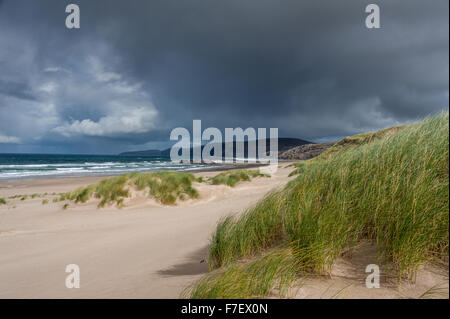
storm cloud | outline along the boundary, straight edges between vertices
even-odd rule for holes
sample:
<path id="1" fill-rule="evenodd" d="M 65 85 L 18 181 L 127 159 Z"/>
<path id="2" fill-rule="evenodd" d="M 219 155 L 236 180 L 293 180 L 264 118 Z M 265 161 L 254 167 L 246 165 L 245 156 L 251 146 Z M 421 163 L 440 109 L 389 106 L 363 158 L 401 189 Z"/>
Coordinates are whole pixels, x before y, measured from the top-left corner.
<path id="1" fill-rule="evenodd" d="M 76 1 L 81 10 L 81 28 L 69 30 L 65 26 L 65 1 L 0 0 L 0 152 L 118 153 L 122 151 L 167 146 L 170 130 L 178 126 L 191 127 L 193 119 L 201 119 L 204 127 L 279 127 L 279 136 L 301 138 L 314 141 L 331 140 L 361 132 L 414 121 L 432 113 L 448 109 L 449 91 L 448 1 L 372 1 L 381 7 L 381 29 L 366 29 L 365 1 L 231 0 L 217 1 L 195 0 L 108 1 L 104 0 Z"/>

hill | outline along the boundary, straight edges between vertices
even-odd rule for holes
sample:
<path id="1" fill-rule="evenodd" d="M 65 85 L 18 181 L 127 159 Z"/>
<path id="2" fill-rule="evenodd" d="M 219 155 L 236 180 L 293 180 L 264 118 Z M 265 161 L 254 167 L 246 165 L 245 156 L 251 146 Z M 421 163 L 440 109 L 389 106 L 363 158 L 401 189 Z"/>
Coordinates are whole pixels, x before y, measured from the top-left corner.
<path id="1" fill-rule="evenodd" d="M 305 140 L 294 138 L 278 138 L 278 149 L 279 153 L 284 152 L 292 148 L 302 145 L 309 144 L 313 144 L 313 143 Z M 119 156 L 150 156 L 155 157 L 159 156 L 164 157 L 170 157 L 170 148 L 163 150 L 148 150 L 140 151 L 124 152 L 119 154 Z M 244 153 L 246 157 L 248 153 L 248 142 L 244 142 Z M 270 144 L 270 139 L 266 139 L 266 150 L 269 150 Z M 224 154 L 225 148 L 227 144 L 225 143 L 221 143 L 222 150 L 222 154 Z M 233 153 L 236 154 L 236 144 L 234 141 L 233 146 Z M 191 157 L 193 153 L 193 149 L 191 147 Z M 204 145 L 201 149 L 203 150 Z"/>

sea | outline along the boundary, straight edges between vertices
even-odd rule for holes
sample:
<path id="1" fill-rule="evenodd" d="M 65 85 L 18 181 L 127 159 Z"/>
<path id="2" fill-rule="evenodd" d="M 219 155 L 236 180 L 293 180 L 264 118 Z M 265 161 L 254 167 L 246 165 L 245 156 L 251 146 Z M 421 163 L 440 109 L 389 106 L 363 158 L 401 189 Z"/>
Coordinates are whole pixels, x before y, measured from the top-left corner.
<path id="1" fill-rule="evenodd" d="M 71 177 L 94 176 L 108 176 L 119 175 L 131 172 L 148 172 L 165 170 L 188 171 L 194 171 L 218 166 L 211 164 L 174 163 L 167 157 L 124 156 L 106 155 L 70 155 L 48 154 L 0 154 L 0 181 L 11 180 L 29 179 L 50 178 Z"/>

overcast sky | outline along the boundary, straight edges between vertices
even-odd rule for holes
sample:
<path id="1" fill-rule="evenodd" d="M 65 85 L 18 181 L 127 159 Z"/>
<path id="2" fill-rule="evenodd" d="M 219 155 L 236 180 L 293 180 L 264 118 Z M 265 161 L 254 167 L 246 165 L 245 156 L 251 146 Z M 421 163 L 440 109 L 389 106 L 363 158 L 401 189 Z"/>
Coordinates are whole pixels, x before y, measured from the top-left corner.
<path id="1" fill-rule="evenodd" d="M 324 141 L 399 124 L 412 122 L 443 109 L 449 110 L 449 67 L 448 0 L 412 1 L 260 0 L 148 0 L 136 1 L 90 0 L 86 1 L 0 0 L 0 152 L 83 153 L 111 154 L 131 150 L 168 147 L 170 129 L 180 126 L 190 128 L 194 119 L 201 119 L 204 127 L 278 127 L 281 137 L 297 137 L 314 141 Z M 69 30 L 65 26 L 65 6 L 71 2 L 79 4 L 81 11 L 81 28 Z M 365 25 L 365 5 L 376 2 L 381 8 L 381 29 L 367 29 Z"/>

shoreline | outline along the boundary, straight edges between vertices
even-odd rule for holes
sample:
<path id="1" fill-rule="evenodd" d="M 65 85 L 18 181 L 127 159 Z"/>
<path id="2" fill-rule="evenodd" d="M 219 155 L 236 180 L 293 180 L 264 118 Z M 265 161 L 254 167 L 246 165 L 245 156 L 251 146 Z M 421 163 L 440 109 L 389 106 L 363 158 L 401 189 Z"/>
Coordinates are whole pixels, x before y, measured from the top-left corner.
<path id="1" fill-rule="evenodd" d="M 41 176 L 25 177 L 21 177 L 10 179 L 0 179 L 0 190 L 6 187 L 2 184 L 17 183 L 23 182 L 26 183 L 32 181 L 60 180 L 93 179 L 104 179 L 127 174 L 132 173 L 148 173 L 160 171 L 166 171 L 166 170 L 162 169 L 160 170 L 136 171 L 123 172 L 115 174 L 110 173 L 104 174 L 92 174 L 73 176 Z M 196 173 L 211 172 L 219 172 L 228 170 L 239 169 L 250 169 L 257 168 L 270 165 L 263 163 L 234 163 L 230 164 L 206 164 L 210 167 L 189 169 L 182 169 L 178 170 L 174 169 L 166 169 L 169 171 L 175 171 L 191 173 L 196 174 Z M 292 163 L 297 162 L 290 160 L 282 160 L 277 163 Z"/>

